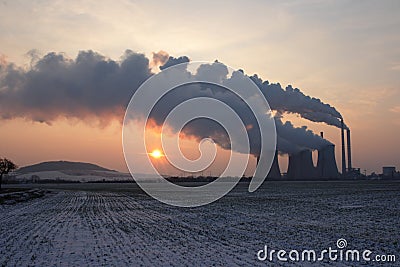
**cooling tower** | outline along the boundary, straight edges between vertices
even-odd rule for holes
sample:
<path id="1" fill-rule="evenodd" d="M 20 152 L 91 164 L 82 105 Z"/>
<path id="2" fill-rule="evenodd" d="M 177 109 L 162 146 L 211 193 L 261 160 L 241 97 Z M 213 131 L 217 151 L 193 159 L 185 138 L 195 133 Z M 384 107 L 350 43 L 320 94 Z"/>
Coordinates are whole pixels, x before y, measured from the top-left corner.
<path id="1" fill-rule="evenodd" d="M 296 174 L 300 173 L 300 153 L 296 154 L 289 154 L 289 160 L 287 172 L 287 179 L 293 180 L 300 177 L 296 177 Z"/>
<path id="2" fill-rule="evenodd" d="M 267 179 L 275 180 L 279 180 L 282 178 L 281 175 L 280 169 L 278 161 L 278 151 L 275 151 L 275 154 L 272 165 L 269 172 L 267 176 Z M 259 157 L 257 157 L 257 164 L 259 160 Z"/>
<path id="3" fill-rule="evenodd" d="M 291 180 L 308 180 L 315 179 L 316 177 L 316 170 L 313 164 L 312 157 L 312 152 L 309 150 L 304 150 L 296 154 L 289 155 L 289 164 L 287 174 L 287 178 Z"/>
<path id="4" fill-rule="evenodd" d="M 339 177 L 339 173 L 337 167 L 335 157 L 335 146 L 332 144 L 326 146 L 319 150 L 318 151 L 317 173 L 318 178 L 329 179 L 336 179 Z"/>
<path id="5" fill-rule="evenodd" d="M 267 176 L 267 178 L 273 179 L 274 180 L 278 180 L 282 178 L 281 175 L 280 169 L 278 161 L 278 153 L 276 150 L 273 162 L 270 170 Z"/>

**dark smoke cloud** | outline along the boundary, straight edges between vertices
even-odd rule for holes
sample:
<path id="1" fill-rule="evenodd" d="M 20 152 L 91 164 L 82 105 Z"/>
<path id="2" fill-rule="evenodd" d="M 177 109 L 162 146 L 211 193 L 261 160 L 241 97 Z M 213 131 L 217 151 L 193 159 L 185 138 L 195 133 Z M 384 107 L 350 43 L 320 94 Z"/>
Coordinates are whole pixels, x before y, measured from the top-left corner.
<path id="1" fill-rule="evenodd" d="M 170 56 L 167 61 L 164 65 L 160 66 L 161 71 L 162 70 L 167 68 L 178 64 L 185 63 L 189 62 L 191 60 L 186 56 L 182 56 L 178 58 L 173 58 L 175 57 Z"/>
<path id="2" fill-rule="evenodd" d="M 330 142 L 326 140 L 315 134 L 305 126 L 299 127 L 294 127 L 290 120 L 283 123 L 280 117 L 276 115 L 275 121 L 278 138 L 278 150 L 283 153 L 294 154 L 300 152 L 301 150 L 308 149 L 315 150 L 331 144 Z"/>
<path id="3" fill-rule="evenodd" d="M 254 115 L 251 110 L 243 100 L 230 91 L 218 86 L 211 84 L 201 84 L 197 83 L 195 84 L 183 85 L 178 87 L 164 95 L 154 107 L 150 115 L 150 116 L 157 125 L 162 125 L 168 115 L 173 108 L 184 101 L 197 97 L 210 97 L 221 101 L 229 105 L 242 120 L 244 124 L 249 126 L 250 144 L 250 149 L 252 154 L 259 154 L 258 150 L 260 146 L 260 134 L 257 127 L 250 127 L 250 125 L 256 125 L 256 120 Z M 227 134 L 223 127 L 217 123 L 211 120 L 198 118 L 186 125 L 183 130 L 186 135 L 196 139 L 199 141 L 205 138 L 210 138 L 221 147 L 225 149 L 230 149 L 231 144 Z M 213 73 L 209 80 L 218 76 Z M 179 126 L 170 125 L 176 130 L 178 130 Z M 201 73 L 202 77 L 205 78 L 205 73 Z M 198 76 L 193 74 L 193 79 Z M 190 73 L 186 73 L 186 75 L 191 75 Z M 219 112 L 217 110 L 211 113 Z M 241 152 L 245 151 L 237 151 Z"/>
<path id="4" fill-rule="evenodd" d="M 2 57 L 0 61 L 0 116 L 4 119 L 20 117 L 35 121 L 49 123 L 61 117 L 82 119 L 91 123 L 94 119 L 104 125 L 113 120 L 122 120 L 127 105 L 132 95 L 143 82 L 152 75 L 151 67 L 160 65 L 161 70 L 177 64 L 189 62 L 189 58 L 185 56 L 175 58 L 162 51 L 154 53 L 151 61 L 142 54 L 127 50 L 118 62 L 93 51 L 81 51 L 75 59 L 71 59 L 60 53 L 51 53 L 39 58 L 37 51 L 32 50 L 31 68 L 27 70 L 6 62 Z M 260 134 L 253 114 L 244 102 L 232 93 L 216 86 L 204 84 L 197 84 L 174 90 L 163 98 L 156 106 L 151 115 L 153 120 L 160 125 L 173 107 L 185 100 L 198 96 L 213 97 L 226 103 L 236 111 L 248 127 L 251 144 L 251 153 L 255 155 L 259 153 Z M 267 98 L 272 109 L 281 112 L 297 113 L 304 118 L 337 126 L 341 115 L 334 108 L 318 99 L 304 95 L 299 89 L 289 86 L 284 89 L 278 84 L 271 84 L 267 81 L 262 81 L 256 74 L 250 77 L 259 87 Z M 279 151 L 283 153 L 294 153 L 303 149 L 317 149 L 329 143 L 313 133 L 305 127 L 294 127 L 290 122 L 282 123 L 280 116 L 276 116 Z M 184 127 L 185 135 L 193 136 L 199 140 L 210 136 L 221 147 L 229 149 L 230 143 L 225 132 L 219 124 L 200 119 Z M 228 86 L 232 83 L 240 83 L 243 71 L 239 70 L 228 77 L 228 71 L 226 66 L 216 61 L 212 64 L 202 65 L 195 74 L 187 73 L 201 79 L 207 79 L 213 81 L 221 81 Z"/>
<path id="5" fill-rule="evenodd" d="M 165 95 L 157 104 L 150 115 L 158 125 L 162 125 L 167 116 L 174 107 L 183 102 L 194 97 L 212 97 L 228 104 L 239 116 L 247 127 L 250 141 L 250 150 L 253 155 L 258 155 L 260 146 L 260 135 L 256 120 L 252 111 L 243 100 L 230 91 L 216 85 L 201 83 L 181 86 Z M 281 118 L 281 113 L 278 112 L 275 118 L 276 126 L 278 137 L 278 151 L 291 154 L 306 149 L 318 149 L 331 143 L 312 132 L 305 127 L 295 127 L 289 122 L 282 123 Z M 194 121 L 184 129 L 185 134 L 195 138 L 200 141 L 201 139 L 209 137 L 222 147 L 227 149 L 231 148 L 228 136 L 221 126 L 216 123 L 209 120 L 199 119 Z M 220 82 L 227 86 L 233 83 L 238 84 L 242 83 L 243 75 L 239 75 L 239 71 L 233 73 L 231 77 L 228 77 L 228 70 L 226 66 L 218 62 L 211 64 L 204 64 L 200 66 L 195 74 L 188 72 L 184 75 L 192 76 L 193 80 L 206 80 L 216 82 Z"/>
<path id="6" fill-rule="evenodd" d="M 308 112 L 306 113 L 300 114 L 300 116 L 311 121 L 316 122 L 321 122 L 325 123 L 329 125 L 335 126 L 339 128 L 341 128 L 341 122 L 338 118 L 326 113 L 320 112 Z M 345 125 L 343 126 L 347 129 L 349 128 Z"/>
<path id="7" fill-rule="evenodd" d="M 111 119 L 121 120 L 129 100 L 136 89 L 148 78 L 152 75 L 149 66 L 149 60 L 143 55 L 127 50 L 119 62 L 107 58 L 93 51 L 81 51 L 75 59 L 66 58 L 63 54 L 50 53 L 39 59 L 31 69 L 25 70 L 12 64 L 0 65 L 0 114 L 2 118 L 22 117 L 35 121 L 50 123 L 60 117 L 71 117 L 81 119 L 92 119 L 96 118 L 103 123 L 107 123 Z"/>
<path id="8" fill-rule="evenodd" d="M 311 121 L 318 122 L 323 122 L 329 125 L 335 126 L 340 128 L 340 120 L 342 117 L 340 113 L 333 107 L 328 104 L 322 102 L 320 99 L 308 96 L 301 92 L 299 88 L 294 88 L 289 84 L 284 90 L 279 83 L 275 84 L 271 84 L 267 81 L 264 81 L 256 75 L 254 75 L 250 77 L 263 92 L 270 105 L 271 109 L 282 112 L 297 113 L 302 117 Z"/>

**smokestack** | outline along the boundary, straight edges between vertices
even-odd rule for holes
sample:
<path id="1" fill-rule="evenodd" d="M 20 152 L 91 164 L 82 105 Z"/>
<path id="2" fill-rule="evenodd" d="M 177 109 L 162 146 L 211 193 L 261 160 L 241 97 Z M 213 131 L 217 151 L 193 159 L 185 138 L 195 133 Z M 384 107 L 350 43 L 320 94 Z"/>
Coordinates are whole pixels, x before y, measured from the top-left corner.
<path id="1" fill-rule="evenodd" d="M 345 149 L 345 145 L 344 128 L 344 122 L 342 118 L 341 120 L 341 138 L 342 154 L 342 175 L 343 177 L 346 173 L 346 162 Z"/>
<path id="2" fill-rule="evenodd" d="M 348 171 L 350 172 L 352 170 L 352 166 L 351 151 L 350 129 L 347 129 L 347 150 L 348 156 L 347 154 L 348 160 Z"/>

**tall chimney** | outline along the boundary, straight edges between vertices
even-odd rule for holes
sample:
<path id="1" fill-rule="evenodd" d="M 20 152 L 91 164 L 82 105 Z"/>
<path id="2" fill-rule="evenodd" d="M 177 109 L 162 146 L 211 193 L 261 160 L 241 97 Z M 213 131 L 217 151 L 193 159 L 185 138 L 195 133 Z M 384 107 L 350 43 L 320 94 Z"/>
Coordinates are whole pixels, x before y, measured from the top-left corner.
<path id="1" fill-rule="evenodd" d="M 345 149 L 345 145 L 344 128 L 344 122 L 342 118 L 341 120 L 341 138 L 342 154 L 342 175 L 343 177 L 346 173 L 346 162 Z"/>
<path id="2" fill-rule="evenodd" d="M 349 172 L 352 171 L 352 161 L 351 156 L 352 158 L 351 150 L 350 129 L 347 129 L 347 149 L 348 165 L 347 167 Z"/>

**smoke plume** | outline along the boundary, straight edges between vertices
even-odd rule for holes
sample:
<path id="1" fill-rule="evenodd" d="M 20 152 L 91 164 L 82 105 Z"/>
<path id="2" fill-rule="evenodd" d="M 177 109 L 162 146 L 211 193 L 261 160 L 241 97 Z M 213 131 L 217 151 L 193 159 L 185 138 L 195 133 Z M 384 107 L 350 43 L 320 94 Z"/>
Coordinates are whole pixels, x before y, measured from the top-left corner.
<path id="1" fill-rule="evenodd" d="M 119 62 L 112 60 L 92 51 L 80 51 L 75 60 L 67 58 L 62 54 L 50 53 L 38 60 L 33 67 L 27 71 L 12 64 L 4 64 L 0 66 L 0 115 L 4 120 L 16 117 L 21 117 L 35 121 L 50 123 L 60 117 L 75 118 L 86 120 L 98 119 L 102 124 L 114 119 L 121 120 L 129 100 L 137 88 L 148 78 L 152 75 L 149 66 L 149 60 L 143 55 L 127 50 Z"/>
<path id="2" fill-rule="evenodd" d="M 190 62 L 187 56 L 175 58 L 162 51 L 153 54 L 150 61 L 145 55 L 127 50 L 118 62 L 93 51 L 80 51 L 75 59 L 71 59 L 60 53 L 49 53 L 42 57 L 38 57 L 36 52 L 28 70 L 5 61 L 4 56 L 0 61 L 0 117 L 5 120 L 19 117 L 50 124 L 61 117 L 75 118 L 89 122 L 97 121 L 102 126 L 113 120 L 122 121 L 125 109 L 131 97 L 140 85 L 152 75 L 151 67 L 160 66 L 161 70 L 180 63 Z M 251 144 L 251 153 L 255 155 L 259 154 L 260 136 L 255 118 L 248 106 L 232 92 L 211 84 L 193 84 L 177 88 L 162 98 L 151 113 L 151 117 L 157 125 L 161 125 L 172 108 L 183 101 L 200 96 L 216 98 L 226 103 L 234 109 L 247 127 Z M 255 75 L 250 77 L 261 90 L 272 108 L 280 113 L 285 112 L 296 113 L 306 119 L 340 127 L 340 113 L 333 107 L 316 98 L 307 96 L 298 89 L 288 85 L 284 90 L 280 84 L 271 84 Z M 281 153 L 294 153 L 302 149 L 316 149 L 330 143 L 304 127 L 295 127 L 289 122 L 282 123 L 280 116 L 275 117 L 278 137 L 278 148 Z M 200 139 L 211 136 L 217 144 L 226 149 L 230 149 L 230 142 L 223 128 L 215 122 L 200 119 L 187 125 L 184 129 L 185 134 Z M 216 61 L 212 64 L 203 64 L 194 75 L 188 71 L 185 75 L 191 75 L 195 78 L 221 82 L 228 87 L 231 82 L 240 84 L 242 75 L 237 75 L 240 70 L 229 75 L 226 66 Z"/>
<path id="3" fill-rule="evenodd" d="M 267 81 L 264 81 L 256 75 L 250 77 L 257 85 L 261 89 L 269 103 L 271 109 L 281 112 L 297 113 L 303 118 L 307 119 L 314 122 L 323 122 L 329 125 L 335 126 L 340 128 L 340 120 L 342 117 L 340 113 L 333 107 L 328 104 L 322 102 L 320 99 L 308 96 L 301 92 L 299 88 L 294 88 L 289 84 L 284 90 L 279 83 L 275 84 L 271 84 Z"/>

